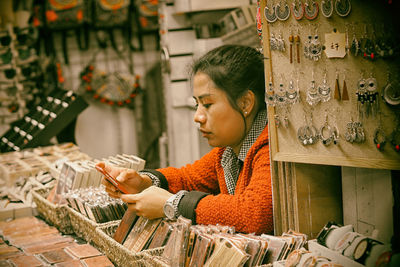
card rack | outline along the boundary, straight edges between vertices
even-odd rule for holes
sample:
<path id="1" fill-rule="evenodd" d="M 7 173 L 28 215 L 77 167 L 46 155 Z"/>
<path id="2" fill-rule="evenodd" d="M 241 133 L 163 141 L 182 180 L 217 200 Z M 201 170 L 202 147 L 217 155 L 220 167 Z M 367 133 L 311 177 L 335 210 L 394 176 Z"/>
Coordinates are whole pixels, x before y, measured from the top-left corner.
<path id="1" fill-rule="evenodd" d="M 23 118 L 12 123 L 10 128 L 0 139 L 0 152 L 20 151 L 22 149 L 32 147 L 47 145 L 52 137 L 56 136 L 59 132 L 82 112 L 88 105 L 82 97 L 78 96 L 71 91 L 58 89 L 54 90 L 33 109 L 28 112 Z"/>

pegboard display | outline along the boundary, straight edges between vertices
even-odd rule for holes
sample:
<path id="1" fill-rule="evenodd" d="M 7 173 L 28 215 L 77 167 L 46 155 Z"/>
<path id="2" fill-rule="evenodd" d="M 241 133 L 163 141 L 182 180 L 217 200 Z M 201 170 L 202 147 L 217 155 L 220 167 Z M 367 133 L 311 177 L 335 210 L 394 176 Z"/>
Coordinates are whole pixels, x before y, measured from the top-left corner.
<path id="1" fill-rule="evenodd" d="M 276 1 L 260 0 L 260 14 L 262 25 L 262 37 L 264 54 L 266 59 L 266 86 L 271 145 L 272 160 L 307 163 L 386 169 L 400 169 L 400 99 L 399 22 L 395 20 L 395 5 L 387 1 L 335 0 L 300 0 Z"/>

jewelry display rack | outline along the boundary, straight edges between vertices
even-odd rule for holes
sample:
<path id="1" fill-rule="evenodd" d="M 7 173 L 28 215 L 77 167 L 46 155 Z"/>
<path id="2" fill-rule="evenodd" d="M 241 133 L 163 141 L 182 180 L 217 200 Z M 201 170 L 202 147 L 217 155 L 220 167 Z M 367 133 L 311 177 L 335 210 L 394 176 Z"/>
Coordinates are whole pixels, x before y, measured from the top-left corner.
<path id="1" fill-rule="evenodd" d="M 259 7 L 257 29 L 261 37 L 264 56 L 268 111 L 274 214 L 274 230 L 276 235 L 291 229 L 307 234 L 310 239 L 315 238 L 322 226 L 328 221 L 353 224 L 356 230 L 368 236 L 373 229 L 380 229 L 385 243 L 393 233 L 391 187 L 382 185 L 391 185 L 394 170 L 400 169 L 399 136 L 399 102 L 398 90 L 399 50 L 396 32 L 399 28 L 394 2 L 350 0 L 260 0 Z M 328 58 L 326 53 L 336 49 L 336 43 L 328 46 L 327 39 L 335 33 L 342 34 L 341 51 L 346 53 Z M 359 88 L 369 86 L 372 81 L 373 94 L 368 105 Z M 355 122 L 361 122 L 362 128 L 349 135 L 346 130 L 348 125 L 356 126 Z M 377 46 L 374 55 L 366 48 L 376 41 Z M 344 11 L 345 4 L 350 2 L 351 10 L 347 15 Z M 377 50 L 384 40 L 387 45 L 384 52 Z M 313 94 L 312 87 L 321 89 L 320 94 Z M 318 5 L 318 15 L 313 14 L 315 5 Z M 379 183 L 380 193 L 372 190 Z M 386 92 L 391 92 L 391 102 L 387 97 Z M 334 6 L 329 13 L 329 3 Z M 388 215 L 383 218 L 381 210 Z M 313 54 L 304 54 L 305 49 Z M 384 199 L 378 194 L 386 194 Z"/>
<path id="2" fill-rule="evenodd" d="M 397 26 L 392 20 L 390 5 L 379 1 L 331 1 L 262 1 L 261 15 L 263 20 L 263 36 L 264 54 L 267 59 L 266 63 L 266 88 L 269 95 L 275 94 L 278 99 L 276 105 L 269 105 L 268 110 L 272 159 L 276 161 L 396 170 L 400 170 L 399 135 L 399 105 L 390 105 L 382 98 L 386 87 L 399 83 L 395 76 L 399 68 L 395 40 L 391 52 L 396 55 L 386 57 L 380 56 L 379 51 L 375 49 L 375 54 L 361 51 L 360 46 L 366 47 L 368 42 L 379 45 L 381 40 L 389 40 L 394 39 Z M 338 45 L 326 40 L 333 33 L 343 34 L 345 55 L 328 59 L 327 53 Z M 350 14 L 341 14 L 336 11 L 336 2 L 351 3 Z M 279 17 L 272 23 L 266 21 L 265 12 L 272 14 L 271 9 L 279 9 Z M 302 19 L 297 20 L 294 15 L 301 15 L 301 8 L 294 13 L 299 2 L 303 4 L 305 13 Z M 290 92 L 296 92 L 297 88 L 300 95 L 298 102 L 290 101 Z M 310 13 L 317 3 L 320 13 L 314 18 Z M 359 90 L 363 86 L 374 94 L 371 98 Z M 311 49 L 315 55 L 308 56 L 303 52 L 313 45 Z M 327 9 L 328 2 L 333 5 L 331 15 Z M 285 45 L 279 47 L 272 40 L 278 40 Z M 313 101 L 312 86 L 318 95 Z M 280 94 L 287 95 L 287 99 L 279 99 Z M 357 44 L 359 55 L 355 55 L 354 49 Z M 289 7 L 289 17 L 285 20 L 286 11 Z M 355 127 L 358 122 L 362 127 Z M 270 83 L 273 90 L 269 91 Z M 352 138 L 353 130 L 356 132 Z M 360 134 L 356 137 L 358 129 Z"/>

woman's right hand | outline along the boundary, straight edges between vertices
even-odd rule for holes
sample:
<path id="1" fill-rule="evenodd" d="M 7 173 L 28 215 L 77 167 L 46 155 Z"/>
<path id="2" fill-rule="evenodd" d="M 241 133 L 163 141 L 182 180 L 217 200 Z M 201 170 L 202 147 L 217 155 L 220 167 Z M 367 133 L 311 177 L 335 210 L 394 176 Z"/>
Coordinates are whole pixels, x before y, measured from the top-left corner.
<path id="1" fill-rule="evenodd" d="M 100 162 L 95 165 L 105 169 L 111 176 L 116 178 L 129 192 L 131 194 L 136 194 L 141 192 L 152 185 L 152 181 L 149 177 L 144 175 L 142 176 L 134 170 L 132 169 L 118 167 L 111 165 L 107 164 L 104 162 Z M 105 187 L 105 191 L 109 194 L 110 197 L 116 198 L 120 198 L 122 193 L 114 186 L 103 177 L 102 183 Z"/>

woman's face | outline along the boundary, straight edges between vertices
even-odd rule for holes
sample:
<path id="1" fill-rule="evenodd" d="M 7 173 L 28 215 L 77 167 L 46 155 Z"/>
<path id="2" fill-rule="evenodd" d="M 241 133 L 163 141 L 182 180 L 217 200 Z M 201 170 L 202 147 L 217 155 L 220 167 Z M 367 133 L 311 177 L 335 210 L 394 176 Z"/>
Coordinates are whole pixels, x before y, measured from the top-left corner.
<path id="1" fill-rule="evenodd" d="M 210 146 L 217 147 L 223 147 L 230 146 L 235 150 L 240 148 L 244 131 L 244 122 L 240 113 L 231 106 L 226 94 L 223 90 L 216 88 L 209 76 L 200 72 L 194 75 L 193 92 L 193 96 L 197 105 L 197 109 L 194 116 L 194 121 L 199 124 L 199 129 L 203 137 L 207 138 Z"/>

